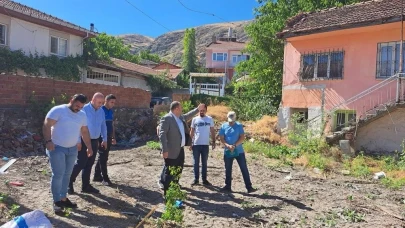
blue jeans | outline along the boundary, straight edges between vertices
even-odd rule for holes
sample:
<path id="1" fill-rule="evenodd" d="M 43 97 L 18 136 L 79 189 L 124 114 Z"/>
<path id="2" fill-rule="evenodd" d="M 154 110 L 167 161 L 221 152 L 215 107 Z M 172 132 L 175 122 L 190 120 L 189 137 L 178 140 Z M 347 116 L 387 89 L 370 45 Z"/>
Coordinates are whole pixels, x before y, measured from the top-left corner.
<path id="1" fill-rule="evenodd" d="M 233 160 L 236 159 L 240 168 L 245 184 L 246 189 L 248 189 L 248 190 L 252 188 L 252 184 L 250 179 L 250 175 L 247 166 L 245 155 L 244 153 L 240 153 L 238 157 L 233 157 L 229 158 L 224 155 L 224 159 L 226 176 L 225 183 L 227 188 L 231 188 L 232 178 L 232 172 Z"/>
<path id="2" fill-rule="evenodd" d="M 195 180 L 199 180 L 199 169 L 200 157 L 201 155 L 202 171 L 201 169 L 202 175 L 202 181 L 207 180 L 207 163 L 209 151 L 209 145 L 194 145 L 192 147 L 194 162 L 194 172 Z"/>
<path id="3" fill-rule="evenodd" d="M 77 146 L 67 148 L 55 145 L 55 150 L 52 151 L 46 150 L 46 154 L 48 155 L 50 162 L 52 172 L 51 185 L 51 189 L 53 197 L 54 202 L 61 201 L 62 198 L 66 198 L 67 194 L 70 177 L 75 163 L 77 158 L 78 153 Z"/>

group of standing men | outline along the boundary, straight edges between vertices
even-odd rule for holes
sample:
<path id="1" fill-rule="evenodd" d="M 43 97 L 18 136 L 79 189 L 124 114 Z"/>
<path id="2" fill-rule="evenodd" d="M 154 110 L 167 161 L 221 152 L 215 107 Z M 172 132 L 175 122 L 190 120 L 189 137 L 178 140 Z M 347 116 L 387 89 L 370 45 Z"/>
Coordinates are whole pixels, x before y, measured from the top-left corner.
<path id="1" fill-rule="evenodd" d="M 191 185 L 195 185 L 199 184 L 199 162 L 201 157 L 202 169 L 202 184 L 210 187 L 211 183 L 207 179 L 207 168 L 210 140 L 211 135 L 211 140 L 212 150 L 216 147 L 215 136 L 214 121 L 211 117 L 206 115 L 208 107 L 204 104 L 200 104 L 196 109 L 192 110 L 186 114 L 182 114 L 182 107 L 180 102 L 175 101 L 170 104 L 170 112 L 162 118 L 157 129 L 161 145 L 162 153 L 164 160 L 164 166 L 159 183 L 163 185 L 164 195 L 166 195 L 172 181 L 178 182 L 180 178 L 174 178 L 173 173 L 169 171 L 174 167 L 179 167 L 180 176 L 183 168 L 185 156 L 184 151 L 184 146 L 189 146 L 193 153 L 194 165 L 194 179 Z M 223 191 L 231 191 L 232 171 L 233 161 L 237 159 L 242 174 L 248 194 L 257 191 L 252 186 L 244 152 L 242 144 L 245 138 L 244 134 L 243 125 L 236 121 L 236 113 L 231 111 L 227 115 L 227 122 L 222 125 L 219 134 L 220 139 L 224 146 L 225 182 L 225 186 L 220 189 Z M 198 112 L 199 116 L 193 118 L 191 124 L 191 131 L 188 127 L 187 122 Z"/>
<path id="2" fill-rule="evenodd" d="M 86 104 L 87 100 L 86 96 L 82 94 L 77 94 L 73 96 L 69 103 L 53 107 L 48 113 L 45 119 L 43 129 L 43 135 L 45 139 L 46 147 L 46 152 L 49 158 L 52 172 L 51 187 L 54 202 L 53 206 L 55 213 L 59 213 L 65 208 L 75 208 L 78 206 L 67 198 L 67 193 L 75 194 L 73 184 L 78 176 L 82 171 L 82 192 L 89 193 L 99 193 L 99 190 L 93 187 L 90 182 L 91 171 L 96 158 L 97 151 L 99 155 L 94 174 L 93 181 L 101 182 L 105 185 L 112 185 L 107 172 L 107 161 L 111 144 L 115 144 L 115 132 L 113 122 L 113 113 L 112 109 L 115 105 L 116 97 L 111 94 L 105 97 L 100 93 L 95 93 L 91 101 Z"/>
<path id="3" fill-rule="evenodd" d="M 107 162 L 111 145 L 116 143 L 113 113 L 116 97 L 112 94 L 105 96 L 100 93 L 95 93 L 90 102 L 86 104 L 87 100 L 86 96 L 82 94 L 77 94 L 66 104 L 53 107 L 47 114 L 44 123 L 43 130 L 46 146 L 46 153 L 49 158 L 52 172 L 51 185 L 51 190 L 53 197 L 53 206 L 55 213 L 60 213 L 65 208 L 76 208 L 77 204 L 70 201 L 67 196 L 75 193 L 73 185 L 78 175 L 82 172 L 82 186 L 81 191 L 85 193 L 99 193 L 99 191 L 90 184 L 91 171 L 98 151 L 99 156 L 95 168 L 93 181 L 109 186 L 113 185 L 108 176 L 107 167 Z M 182 114 L 181 102 L 175 101 L 170 104 L 170 112 L 162 118 L 157 129 L 160 140 L 164 165 L 159 182 L 162 186 L 165 195 L 172 181 L 178 181 L 170 171 L 172 166 L 178 168 L 181 174 L 184 164 L 185 156 L 184 147 L 189 146 L 193 153 L 194 163 L 194 179 L 192 185 L 199 184 L 199 162 L 201 157 L 202 169 L 202 184 L 207 185 L 212 185 L 207 179 L 207 165 L 210 141 L 213 149 L 215 149 L 215 137 L 214 122 L 212 118 L 206 115 L 208 106 L 201 104 L 195 109 L 186 114 Z M 256 191 L 252 186 L 242 145 L 244 138 L 243 126 L 235 120 L 237 115 L 233 112 L 229 112 L 227 116 L 228 122 L 223 124 L 219 132 L 220 139 L 224 146 L 224 159 L 226 175 L 225 186 L 220 190 L 231 191 L 232 169 L 233 160 L 237 160 L 242 173 L 246 188 L 249 193 Z M 193 117 L 190 131 L 187 122 Z M 194 117 L 198 112 L 200 116 Z"/>

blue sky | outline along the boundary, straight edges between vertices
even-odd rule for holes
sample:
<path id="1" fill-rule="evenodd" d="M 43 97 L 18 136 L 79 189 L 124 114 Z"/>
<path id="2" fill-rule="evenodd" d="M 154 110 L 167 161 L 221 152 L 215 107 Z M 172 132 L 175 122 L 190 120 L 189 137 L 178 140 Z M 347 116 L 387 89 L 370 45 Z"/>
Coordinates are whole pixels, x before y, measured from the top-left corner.
<path id="1" fill-rule="evenodd" d="M 172 31 L 212 23 L 223 22 L 219 18 L 208 15 L 192 12 L 184 8 L 177 0 L 16 0 L 16 1 L 44 12 L 68 21 L 86 28 L 89 28 L 90 23 L 94 23 L 96 29 L 100 32 L 106 32 L 112 35 L 126 34 L 135 33 L 155 37 L 167 32 L 168 30 L 157 24 L 131 6 L 127 1 L 130 2 L 167 28 Z M 254 18 L 253 9 L 258 6 L 257 0 L 180 0 L 183 4 L 190 8 L 197 10 L 215 14 L 227 21 L 231 21 L 250 20 Z"/>

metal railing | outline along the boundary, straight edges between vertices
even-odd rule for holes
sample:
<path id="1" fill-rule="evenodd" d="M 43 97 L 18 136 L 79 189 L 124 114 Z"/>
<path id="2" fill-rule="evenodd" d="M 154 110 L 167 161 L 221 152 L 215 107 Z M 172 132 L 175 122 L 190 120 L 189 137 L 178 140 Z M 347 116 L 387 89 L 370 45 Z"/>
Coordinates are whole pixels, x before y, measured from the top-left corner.
<path id="1" fill-rule="evenodd" d="M 317 121 L 325 114 L 330 115 L 334 113 L 339 110 L 356 110 L 356 120 L 349 120 L 349 122 L 353 122 L 357 124 L 361 120 L 367 119 L 369 115 L 374 115 L 378 114 L 378 111 L 382 111 L 387 110 L 387 107 L 395 104 L 401 101 L 405 101 L 405 81 L 402 80 L 405 79 L 405 73 L 399 73 L 387 78 L 382 81 L 347 99 L 330 108 L 326 112 L 316 116 L 306 122 L 310 123 Z M 347 125 L 349 123 L 344 123 L 337 126 L 333 126 L 335 130 L 343 125 Z"/>

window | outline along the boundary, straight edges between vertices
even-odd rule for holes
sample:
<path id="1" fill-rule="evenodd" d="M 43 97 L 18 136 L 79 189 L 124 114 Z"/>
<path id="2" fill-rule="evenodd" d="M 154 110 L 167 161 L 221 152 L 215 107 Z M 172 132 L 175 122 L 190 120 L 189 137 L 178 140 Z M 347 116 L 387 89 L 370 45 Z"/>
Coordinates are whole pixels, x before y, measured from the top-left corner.
<path id="1" fill-rule="evenodd" d="M 304 123 L 308 121 L 308 110 L 304 111 L 302 111 L 298 112 L 298 116 L 297 123 Z"/>
<path id="2" fill-rule="evenodd" d="M 88 70 L 87 73 L 87 78 L 90 79 L 97 80 L 105 82 L 119 83 L 119 77 L 118 75 L 114 75 L 106 73 L 97 72 L 97 71 Z"/>
<path id="3" fill-rule="evenodd" d="M 335 120 L 334 120 L 336 132 L 337 131 L 343 130 L 341 128 L 348 127 L 350 122 L 355 122 L 356 120 L 356 111 L 354 110 L 339 110 L 335 112 Z"/>
<path id="4" fill-rule="evenodd" d="M 222 61 L 220 62 L 224 61 L 227 61 L 227 53 L 213 53 L 213 56 L 212 57 L 213 61 Z"/>
<path id="5" fill-rule="evenodd" d="M 59 56 L 66 57 L 67 55 L 67 46 L 68 41 L 67 40 L 62 38 L 56 37 L 51 36 L 51 54 L 57 55 Z"/>
<path id="6" fill-rule="evenodd" d="M 7 29 L 6 25 L 0 24 L 0 45 L 6 45 L 6 27 Z"/>
<path id="7" fill-rule="evenodd" d="M 302 80 L 321 79 L 343 79 L 343 68 L 344 52 L 342 51 L 333 52 L 319 53 L 306 54 L 302 55 L 300 76 Z"/>
<path id="8" fill-rule="evenodd" d="M 387 43 L 380 43 L 378 44 L 377 65 L 377 78 L 386 78 L 392 76 L 397 73 L 399 72 L 400 54 L 400 42 L 389 42 Z M 405 51 L 403 51 L 403 63 L 402 68 L 404 73 L 405 67 L 405 58 L 404 60 L 405 55 Z M 405 50 L 405 45 L 403 45 L 403 50 Z"/>
<path id="9" fill-rule="evenodd" d="M 248 60 L 249 58 L 249 56 L 247 55 L 233 55 L 232 58 L 232 63 L 235 64 L 239 63 L 239 62 Z"/>

